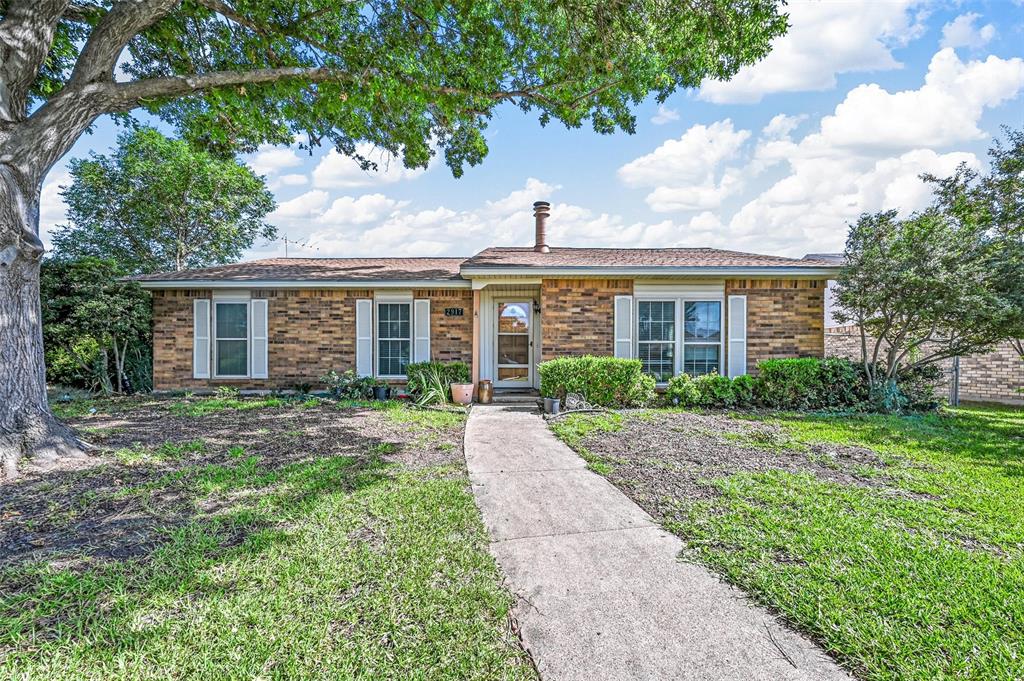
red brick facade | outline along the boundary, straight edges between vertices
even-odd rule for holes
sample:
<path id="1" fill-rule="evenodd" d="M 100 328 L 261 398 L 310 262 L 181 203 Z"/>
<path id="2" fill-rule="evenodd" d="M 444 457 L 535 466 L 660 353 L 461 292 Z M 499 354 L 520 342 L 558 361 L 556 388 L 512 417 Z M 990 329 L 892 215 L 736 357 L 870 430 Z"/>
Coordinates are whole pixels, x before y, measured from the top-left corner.
<path id="1" fill-rule="evenodd" d="M 633 291 L 633 281 L 626 279 L 543 279 L 541 286 L 540 300 L 541 308 L 541 361 L 561 356 L 586 355 L 614 355 L 614 300 L 616 295 L 631 295 Z"/>
<path id="2" fill-rule="evenodd" d="M 754 280 L 726 280 L 725 295 L 745 295 L 747 303 L 747 367 L 749 373 L 756 373 L 757 362 L 769 359 L 824 356 L 824 294 L 827 283 L 823 280 L 787 279 L 758 279 Z"/>
<path id="3" fill-rule="evenodd" d="M 221 385 L 260 389 L 288 389 L 304 383 L 318 385 L 319 377 L 333 369 L 340 371 L 355 367 L 355 300 L 374 297 L 371 289 L 308 289 L 252 290 L 252 297 L 268 300 L 268 379 L 194 379 L 192 363 L 193 299 L 212 297 L 209 290 L 154 290 L 154 385 L 157 390 L 214 388 Z M 761 359 L 824 355 L 823 307 L 825 286 L 822 280 L 726 280 L 724 294 L 747 296 L 747 367 L 752 373 Z M 541 361 L 568 355 L 612 355 L 614 351 L 614 297 L 634 294 L 632 279 L 589 279 L 543 279 L 540 287 Z M 431 359 L 471 363 L 473 348 L 473 292 L 467 289 L 434 288 L 413 290 L 413 298 L 431 300 Z"/>
<path id="4" fill-rule="evenodd" d="M 209 389 L 224 385 L 250 389 L 289 389 L 304 383 L 317 387 L 321 376 L 332 370 L 342 371 L 356 367 L 355 300 L 373 297 L 373 290 L 339 289 L 253 289 L 251 297 L 268 300 L 268 379 L 193 379 L 193 299 L 212 297 L 209 290 L 153 290 L 154 332 L 154 390 Z M 431 359 L 444 361 L 472 361 L 472 291 L 456 289 L 414 290 L 414 297 L 431 299 Z M 464 316 L 445 317 L 445 308 L 463 308 Z"/>

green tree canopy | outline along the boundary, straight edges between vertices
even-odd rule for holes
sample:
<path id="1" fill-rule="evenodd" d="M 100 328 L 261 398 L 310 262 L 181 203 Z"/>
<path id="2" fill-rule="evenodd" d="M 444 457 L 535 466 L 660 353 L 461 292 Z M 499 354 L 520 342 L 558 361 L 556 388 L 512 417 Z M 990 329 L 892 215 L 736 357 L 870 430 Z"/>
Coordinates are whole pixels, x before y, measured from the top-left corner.
<path id="1" fill-rule="evenodd" d="M 980 173 L 962 164 L 950 178 L 923 177 L 937 187 L 932 207 L 901 220 L 895 210 L 861 217 L 849 232 L 845 252 L 846 265 L 837 282 L 837 320 L 860 325 L 864 364 L 876 389 L 892 381 L 899 370 L 933 364 L 949 357 L 986 352 L 1007 339 L 1019 346 L 1024 332 L 1024 190 L 1024 134 L 1008 131 L 1008 145 L 997 141 L 990 152 L 991 166 L 989 173 Z"/>
<path id="2" fill-rule="evenodd" d="M 696 87 L 706 79 L 727 79 L 769 52 L 772 40 L 787 30 L 780 0 L 701 0 L 682 4 L 657 0 L 521 0 L 514 2 L 395 0 L 5 0 L 0 6 L 0 355 L 8 371 L 0 372 L 0 468 L 14 476 L 21 456 L 48 463 L 78 451 L 78 442 L 48 411 L 39 317 L 39 268 L 44 249 L 39 235 L 38 206 L 44 176 L 101 115 L 123 117 L 140 108 L 160 118 L 185 137 L 219 153 L 253 150 L 260 143 L 330 144 L 369 167 L 372 163 L 355 155 L 356 143 L 367 142 L 402 159 L 407 167 L 425 166 L 436 148 L 456 176 L 487 154 L 483 131 L 498 106 L 506 103 L 537 115 L 543 125 L 556 119 L 573 128 L 588 122 L 599 133 L 634 129 L 633 107 L 652 94 L 662 101 L 678 88 Z"/>
<path id="3" fill-rule="evenodd" d="M 119 147 L 111 156 L 94 154 L 87 159 L 73 159 L 69 165 L 73 183 L 62 193 L 68 205 L 69 224 L 59 227 L 53 238 L 55 249 L 65 258 L 95 257 L 113 259 L 132 274 L 202 267 L 236 261 L 258 238 L 273 239 L 277 230 L 263 219 L 276 205 L 261 178 L 233 158 L 218 158 L 183 141 L 169 139 L 152 128 L 141 128 L 119 135 Z"/>
<path id="4" fill-rule="evenodd" d="M 1024 359 L 1024 130 L 1004 129 L 1005 141 L 996 139 L 989 152 L 990 168 L 988 173 L 981 173 L 963 164 L 949 178 L 925 177 L 936 186 L 937 204 L 943 212 L 962 226 L 977 229 L 986 245 L 986 254 L 995 289 L 1000 298 L 1001 315 L 993 321 L 999 325 L 999 333 L 1010 341 Z"/>
<path id="5" fill-rule="evenodd" d="M 98 388 L 104 392 L 121 391 L 123 374 L 131 374 L 134 387 L 142 388 L 148 385 L 151 335 L 151 304 L 149 296 L 137 283 L 124 280 L 126 270 L 115 261 L 87 257 L 76 260 L 48 259 L 43 267 L 41 280 L 44 339 L 48 363 L 58 370 L 54 376 L 90 389 Z"/>

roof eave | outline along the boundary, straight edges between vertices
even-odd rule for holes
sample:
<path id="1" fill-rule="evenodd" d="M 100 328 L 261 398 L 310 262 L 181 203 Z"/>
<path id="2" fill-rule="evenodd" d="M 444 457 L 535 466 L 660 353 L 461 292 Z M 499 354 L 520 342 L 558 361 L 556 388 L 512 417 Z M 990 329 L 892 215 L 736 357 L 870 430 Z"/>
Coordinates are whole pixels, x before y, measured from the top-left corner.
<path id="1" fill-rule="evenodd" d="M 365 289 L 370 288 L 393 288 L 397 289 L 420 288 L 471 288 L 471 281 L 460 279 L 387 280 L 236 280 L 166 279 L 168 280 L 143 280 L 137 281 L 143 289 L 251 289 L 255 288 L 270 289 L 320 289 L 343 288 Z"/>
<path id="2" fill-rule="evenodd" d="M 639 266 L 618 267 L 596 266 L 464 266 L 460 270 L 463 277 L 470 278 L 477 276 L 536 276 L 540 275 L 559 276 L 577 276 L 584 274 L 615 276 L 715 276 L 721 277 L 738 276 L 775 276 L 782 275 L 798 277 L 815 277 L 828 278 L 840 274 L 841 267 L 796 265 L 792 266 L 743 266 L 721 267 L 697 266 Z"/>

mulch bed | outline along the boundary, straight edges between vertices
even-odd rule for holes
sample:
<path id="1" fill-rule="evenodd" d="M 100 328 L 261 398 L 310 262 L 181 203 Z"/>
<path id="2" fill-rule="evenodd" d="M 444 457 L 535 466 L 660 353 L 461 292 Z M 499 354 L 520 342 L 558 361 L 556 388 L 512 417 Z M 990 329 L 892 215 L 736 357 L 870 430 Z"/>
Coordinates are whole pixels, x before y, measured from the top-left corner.
<path id="1" fill-rule="evenodd" d="M 780 428 L 772 424 L 733 418 L 723 414 L 703 413 L 632 414 L 625 412 L 621 430 L 612 433 L 594 432 L 580 442 L 588 451 L 613 465 L 607 477 L 637 503 L 658 519 L 665 519 L 677 506 L 677 500 L 697 500 L 711 498 L 719 494 L 712 481 L 737 473 L 779 470 L 794 473 L 809 473 L 821 479 L 847 485 L 889 488 L 884 470 L 888 467 L 875 452 L 864 448 L 831 444 L 798 445 Z M 866 476 L 865 469 L 875 469 Z"/>
<path id="2" fill-rule="evenodd" d="M 206 465 L 237 465 L 241 459 L 228 453 L 231 447 L 243 446 L 245 457 L 258 455 L 260 470 L 270 471 L 293 464 L 331 457 L 361 457 L 368 465 L 380 459 L 407 468 L 441 465 L 463 466 L 462 427 L 438 429 L 393 422 L 387 413 L 366 408 L 341 409 L 329 402 L 308 409 L 292 406 L 241 411 L 230 409 L 200 416 L 178 415 L 170 411 L 171 400 L 148 400 L 122 405 L 108 414 L 97 414 L 68 420 L 84 439 L 98 446 L 92 456 L 65 462 L 58 470 L 28 474 L 14 481 L 0 483 L 0 569 L 41 560 L 62 566 L 145 556 L 164 541 L 172 529 L 219 511 L 218 499 L 197 499 L 186 485 L 169 484 L 144 497 L 118 494 L 124 490 L 156 481 L 174 472 Z M 126 464 L 113 454 L 123 448 L 154 450 L 165 443 L 185 443 L 202 439 L 204 449 L 158 461 Z"/>

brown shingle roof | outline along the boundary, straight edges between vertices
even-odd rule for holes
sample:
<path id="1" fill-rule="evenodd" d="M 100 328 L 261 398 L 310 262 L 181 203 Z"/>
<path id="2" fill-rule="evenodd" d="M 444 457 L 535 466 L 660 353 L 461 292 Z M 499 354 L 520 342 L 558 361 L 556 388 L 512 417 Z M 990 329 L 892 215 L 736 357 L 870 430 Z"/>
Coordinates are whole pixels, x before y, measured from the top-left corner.
<path id="1" fill-rule="evenodd" d="M 234 281 L 242 282 L 263 281 L 388 281 L 460 280 L 459 268 L 466 258 L 275 258 L 237 263 L 207 268 L 144 275 L 134 278 L 140 281 Z"/>
<path id="2" fill-rule="evenodd" d="M 512 248 L 506 247 L 492 247 L 475 255 L 463 263 L 464 268 L 497 267 L 519 268 L 550 267 L 558 268 L 571 267 L 606 267 L 610 268 L 667 267 L 830 267 L 831 263 L 810 259 L 796 259 L 707 248 L 618 249 L 614 248 L 566 248 L 552 247 L 549 253 L 538 253 L 527 247 Z"/>

